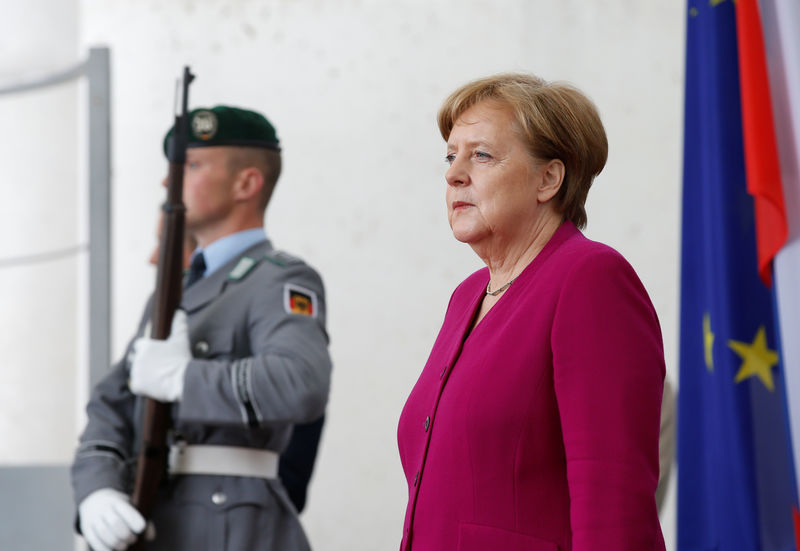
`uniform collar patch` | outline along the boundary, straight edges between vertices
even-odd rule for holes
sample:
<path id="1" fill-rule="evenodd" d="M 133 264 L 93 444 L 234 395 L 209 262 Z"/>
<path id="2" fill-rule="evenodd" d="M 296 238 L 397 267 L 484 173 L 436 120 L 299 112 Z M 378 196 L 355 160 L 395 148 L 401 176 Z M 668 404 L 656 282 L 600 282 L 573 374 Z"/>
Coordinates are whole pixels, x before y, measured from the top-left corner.
<path id="1" fill-rule="evenodd" d="M 257 262 L 254 258 L 247 256 L 243 256 L 232 270 L 228 274 L 228 279 L 231 280 L 236 281 L 241 279 L 250 272 Z"/>

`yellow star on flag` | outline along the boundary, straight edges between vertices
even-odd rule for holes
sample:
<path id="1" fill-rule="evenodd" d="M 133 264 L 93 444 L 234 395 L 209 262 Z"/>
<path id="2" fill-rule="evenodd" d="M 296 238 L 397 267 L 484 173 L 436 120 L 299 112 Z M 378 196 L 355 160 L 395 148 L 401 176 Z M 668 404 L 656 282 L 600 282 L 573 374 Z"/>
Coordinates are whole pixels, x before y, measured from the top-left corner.
<path id="1" fill-rule="evenodd" d="M 746 343 L 732 340 L 728 342 L 729 347 L 742 358 L 743 362 L 734 379 L 737 383 L 756 375 L 770 391 L 774 391 L 774 383 L 771 368 L 778 363 L 778 354 L 767 346 L 765 326 L 761 325 L 758 330 L 752 343 Z"/>
<path id="2" fill-rule="evenodd" d="M 703 319 L 703 336 L 705 356 L 705 363 L 708 371 L 713 371 L 713 345 L 715 336 L 711 329 L 710 318 L 710 313 L 705 313 Z"/>

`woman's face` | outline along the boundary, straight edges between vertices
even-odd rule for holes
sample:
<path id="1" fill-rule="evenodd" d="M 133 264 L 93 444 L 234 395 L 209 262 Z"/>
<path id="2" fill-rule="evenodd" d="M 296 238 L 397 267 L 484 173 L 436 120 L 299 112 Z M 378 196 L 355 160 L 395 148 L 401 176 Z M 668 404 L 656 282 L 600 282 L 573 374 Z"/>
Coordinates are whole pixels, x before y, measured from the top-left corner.
<path id="1" fill-rule="evenodd" d="M 447 142 L 447 160 L 451 168 L 446 171 L 448 219 L 455 238 L 472 246 L 487 243 L 493 246 L 512 246 L 516 240 L 534 233 L 541 206 L 538 201 L 539 190 L 543 178 L 544 166 L 533 158 L 515 129 L 514 119 L 510 110 L 495 102 L 483 101 L 466 110 L 455 122 Z"/>

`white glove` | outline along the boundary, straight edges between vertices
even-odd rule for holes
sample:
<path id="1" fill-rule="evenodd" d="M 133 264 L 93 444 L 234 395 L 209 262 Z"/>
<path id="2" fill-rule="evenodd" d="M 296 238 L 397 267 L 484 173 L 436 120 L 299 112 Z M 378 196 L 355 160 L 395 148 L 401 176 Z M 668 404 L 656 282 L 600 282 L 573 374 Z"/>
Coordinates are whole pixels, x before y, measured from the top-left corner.
<path id="1" fill-rule="evenodd" d="M 182 310 L 175 310 L 170 335 L 167 340 L 159 340 L 143 337 L 136 340 L 133 346 L 133 357 L 130 372 L 129 386 L 132 392 L 164 402 L 173 402 L 179 400 L 182 395 L 184 374 L 191 357 L 186 313 Z"/>
<path id="2" fill-rule="evenodd" d="M 112 488 L 104 488 L 95 491 L 82 500 L 78 508 L 81 532 L 89 545 L 95 551 L 119 551 L 124 550 L 137 539 L 137 535 L 141 533 L 146 527 L 145 519 L 130 503 L 127 495 Z"/>

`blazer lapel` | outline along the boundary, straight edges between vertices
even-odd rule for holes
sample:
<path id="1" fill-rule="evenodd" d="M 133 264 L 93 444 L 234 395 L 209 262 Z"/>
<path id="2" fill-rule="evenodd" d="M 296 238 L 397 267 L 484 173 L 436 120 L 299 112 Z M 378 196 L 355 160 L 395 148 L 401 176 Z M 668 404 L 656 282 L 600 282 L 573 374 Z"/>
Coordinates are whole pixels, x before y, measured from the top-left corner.
<path id="1" fill-rule="evenodd" d="M 452 335 L 458 335 L 458 339 L 452 339 L 452 343 L 451 348 L 447 354 L 447 365 L 453 365 L 460 354 L 464 344 L 468 338 L 475 329 L 470 330 L 472 322 L 479 308 L 484 295 L 484 290 L 489 280 L 489 272 L 488 268 L 484 268 L 480 278 L 476 278 L 476 281 L 471 283 L 470 287 L 464 289 L 464 294 L 467 299 L 461 304 L 462 309 L 458 316 L 457 320 L 452 327 Z"/>

